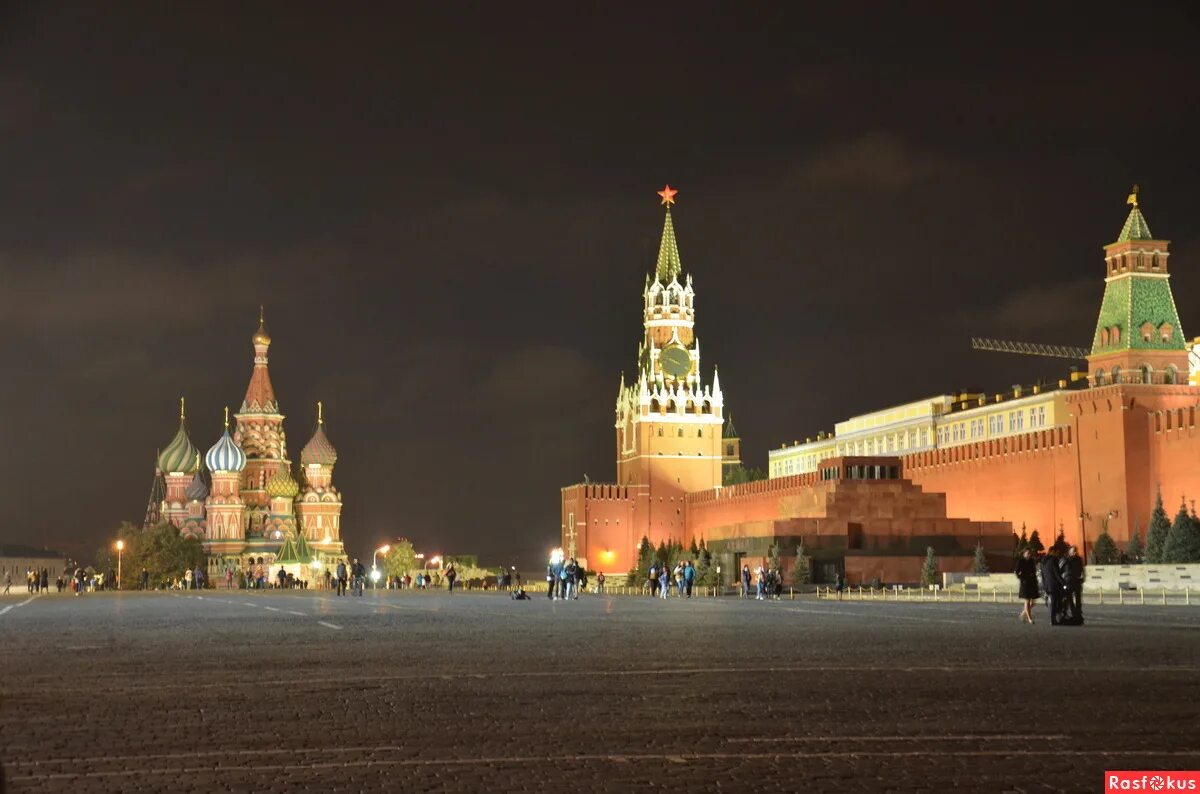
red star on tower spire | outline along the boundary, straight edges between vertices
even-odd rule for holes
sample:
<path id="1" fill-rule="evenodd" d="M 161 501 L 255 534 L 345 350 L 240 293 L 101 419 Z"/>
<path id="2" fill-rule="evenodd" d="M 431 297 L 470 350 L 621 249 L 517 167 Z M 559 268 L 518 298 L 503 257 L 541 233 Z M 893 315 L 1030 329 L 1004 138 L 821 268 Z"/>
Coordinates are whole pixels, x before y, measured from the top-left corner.
<path id="1" fill-rule="evenodd" d="M 674 197 L 679 191 L 671 188 L 669 184 L 666 184 L 663 190 L 656 192 L 661 198 L 661 204 L 668 206 L 672 205 L 675 201 Z"/>

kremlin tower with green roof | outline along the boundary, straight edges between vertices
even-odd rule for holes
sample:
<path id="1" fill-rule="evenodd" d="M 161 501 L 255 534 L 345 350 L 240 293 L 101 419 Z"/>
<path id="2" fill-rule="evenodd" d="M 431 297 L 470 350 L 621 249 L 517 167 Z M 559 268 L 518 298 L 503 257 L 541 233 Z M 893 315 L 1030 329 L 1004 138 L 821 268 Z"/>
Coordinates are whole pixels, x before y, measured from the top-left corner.
<path id="1" fill-rule="evenodd" d="M 271 341 L 260 309 L 259 325 L 252 337 L 254 356 L 251 378 L 231 432 L 229 411 L 226 407 L 223 433 L 203 457 L 188 435 L 184 400 L 180 400 L 179 428 L 157 457 L 156 483 L 160 475 L 163 482 L 161 505 L 147 511 L 176 526 L 183 534 L 200 539 L 207 553 L 210 582 L 224 582 L 227 571 L 253 572 L 280 563 L 297 579 L 317 580 L 325 566 L 331 567 L 346 556 L 340 533 L 341 496 L 332 485 L 332 471 L 337 455 L 326 434 L 322 404 L 318 403 L 317 429 L 301 454 L 303 486 L 294 475 L 287 451 L 284 421 L 268 370 L 268 352 Z"/>
<path id="2" fill-rule="evenodd" d="M 1139 206 L 1139 192 L 1136 185 L 1127 200 L 1131 209 L 1116 241 L 1105 246 L 1105 288 L 1088 362 L 1090 379 L 1095 386 L 1126 383 L 1150 383 L 1173 384 L 1186 382 L 1188 365 L 1186 346 L 1171 288 L 1168 266 L 1168 241 L 1155 239 Z"/>

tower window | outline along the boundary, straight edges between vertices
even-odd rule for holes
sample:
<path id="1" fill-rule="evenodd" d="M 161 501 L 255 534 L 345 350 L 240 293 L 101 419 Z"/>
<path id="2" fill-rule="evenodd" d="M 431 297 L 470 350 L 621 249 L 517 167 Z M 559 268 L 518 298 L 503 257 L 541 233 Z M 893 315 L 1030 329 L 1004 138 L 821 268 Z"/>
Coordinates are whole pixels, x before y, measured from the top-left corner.
<path id="1" fill-rule="evenodd" d="M 663 428 L 659 427 L 656 434 L 659 438 L 663 436 Z"/>
<path id="2" fill-rule="evenodd" d="M 1140 330 L 1143 342 L 1150 342 L 1155 330 L 1154 326 L 1150 322 L 1146 322 L 1141 326 Z"/>
<path id="3" fill-rule="evenodd" d="M 1163 323 L 1159 329 L 1160 339 L 1162 343 L 1169 343 L 1173 335 L 1173 327 L 1168 323 Z"/>
<path id="4" fill-rule="evenodd" d="M 702 439 L 703 435 L 703 430 L 698 428 L 697 433 L 697 437 Z"/>
<path id="5" fill-rule="evenodd" d="M 677 431 L 677 437 L 682 438 L 683 436 L 683 428 L 678 428 Z"/>

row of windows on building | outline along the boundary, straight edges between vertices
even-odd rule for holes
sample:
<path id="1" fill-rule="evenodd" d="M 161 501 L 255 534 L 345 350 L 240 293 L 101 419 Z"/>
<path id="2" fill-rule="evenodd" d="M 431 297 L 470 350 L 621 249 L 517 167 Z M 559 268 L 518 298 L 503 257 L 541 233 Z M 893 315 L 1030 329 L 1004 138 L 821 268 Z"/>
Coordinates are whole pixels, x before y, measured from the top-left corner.
<path id="1" fill-rule="evenodd" d="M 982 418 L 956 423 L 938 430 L 938 445 L 981 440 L 986 438 L 1022 432 L 1027 429 L 1033 430 L 1046 427 L 1046 410 L 1044 405 L 1030 408 L 995 414 L 987 417 L 985 434 L 985 422 Z"/>
<path id="2" fill-rule="evenodd" d="M 1140 326 L 1139 331 L 1142 341 L 1148 343 L 1156 339 L 1160 342 L 1165 344 L 1171 342 L 1173 335 L 1173 326 L 1168 323 L 1163 323 L 1157 327 L 1148 321 Z M 1099 334 L 1101 346 L 1116 345 L 1120 343 L 1122 333 L 1120 325 L 1114 325 L 1107 327 L 1101 328 Z"/>
<path id="3" fill-rule="evenodd" d="M 937 442 L 939 446 L 978 440 L 1047 427 L 1046 406 L 1035 407 L 994 414 L 986 418 L 966 420 L 937 428 Z M 774 474 L 778 476 L 815 471 L 819 460 L 830 455 L 874 455 L 916 451 L 931 446 L 931 429 L 926 428 L 838 445 L 828 453 L 806 455 L 776 463 Z"/>
<path id="4" fill-rule="evenodd" d="M 1128 272 L 1131 267 L 1136 270 L 1145 270 L 1158 271 L 1166 267 L 1166 254 L 1161 256 L 1157 253 L 1151 253 L 1147 255 L 1139 252 L 1134 254 L 1115 255 L 1109 261 L 1110 275 L 1115 275 L 1121 272 Z"/>
<path id="5" fill-rule="evenodd" d="M 1157 374 L 1149 364 L 1142 364 L 1133 372 L 1123 371 L 1120 366 L 1114 366 L 1110 372 L 1100 369 L 1096 371 L 1095 380 L 1096 386 L 1120 383 L 1142 383 L 1146 384 L 1158 382 L 1170 385 L 1178 383 L 1178 369 L 1173 365 L 1169 365 L 1161 371 L 1161 375 Z"/>
<path id="6" fill-rule="evenodd" d="M 684 429 L 681 427 L 676 429 L 676 437 L 683 438 L 684 436 Z M 696 430 L 696 438 L 703 438 L 705 434 L 703 428 L 701 428 Z M 662 427 L 658 427 L 656 431 L 657 437 L 664 437 L 664 430 Z"/>

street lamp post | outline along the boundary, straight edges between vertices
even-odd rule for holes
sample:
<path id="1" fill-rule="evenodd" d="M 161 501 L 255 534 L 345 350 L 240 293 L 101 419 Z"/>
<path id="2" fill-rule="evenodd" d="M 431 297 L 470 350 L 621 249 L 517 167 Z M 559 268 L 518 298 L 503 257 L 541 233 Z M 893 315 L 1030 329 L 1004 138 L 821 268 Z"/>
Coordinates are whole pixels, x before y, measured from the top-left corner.
<path id="1" fill-rule="evenodd" d="M 118 552 L 117 590 L 119 590 L 121 586 L 122 568 L 122 554 L 125 544 L 123 540 L 118 540 L 115 545 Z"/>
<path id="2" fill-rule="evenodd" d="M 373 589 L 377 589 L 377 583 L 380 577 L 377 567 L 377 556 L 381 553 L 385 555 L 390 551 L 390 545 L 386 544 L 376 549 L 373 553 L 373 559 L 371 576 L 373 583 Z"/>

